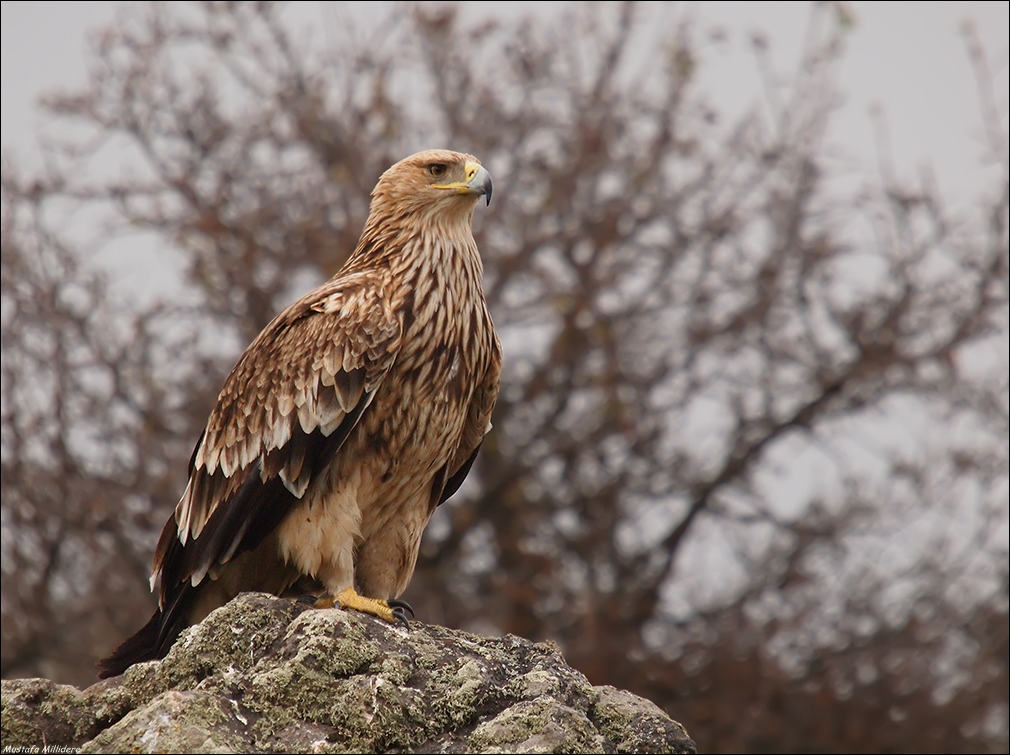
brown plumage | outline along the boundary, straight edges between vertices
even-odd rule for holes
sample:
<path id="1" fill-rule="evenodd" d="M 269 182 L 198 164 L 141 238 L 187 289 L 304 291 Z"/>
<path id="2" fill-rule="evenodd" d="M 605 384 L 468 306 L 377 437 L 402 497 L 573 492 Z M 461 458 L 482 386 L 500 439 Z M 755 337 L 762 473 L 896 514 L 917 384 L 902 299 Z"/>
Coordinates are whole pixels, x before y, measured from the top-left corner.
<path id="1" fill-rule="evenodd" d="M 384 602 L 403 593 L 414 569 L 422 532 L 434 510 L 460 487 L 488 429 L 498 390 L 502 351 L 481 291 L 482 266 L 470 225 L 479 196 L 491 197 L 490 177 L 473 156 L 433 149 L 409 157 L 386 170 L 373 190 L 370 214 L 357 247 L 342 269 L 331 279 L 281 312 L 250 345 L 229 375 L 191 459 L 189 484 L 160 538 L 153 561 L 152 588 L 159 584 L 159 608 L 146 626 L 100 663 L 102 677 L 117 675 L 134 663 L 165 656 L 180 631 L 243 591 L 311 594 L 393 620 L 402 613 Z M 360 602 L 348 588 L 380 602 Z"/>

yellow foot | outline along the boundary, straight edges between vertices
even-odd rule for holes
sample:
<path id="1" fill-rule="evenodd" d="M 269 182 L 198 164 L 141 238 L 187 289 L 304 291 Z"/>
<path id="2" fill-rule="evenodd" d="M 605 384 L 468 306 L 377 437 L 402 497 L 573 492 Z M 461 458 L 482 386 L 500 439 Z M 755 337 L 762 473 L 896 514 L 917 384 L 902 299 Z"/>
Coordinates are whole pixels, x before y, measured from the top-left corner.
<path id="1" fill-rule="evenodd" d="M 369 598 L 360 595 L 351 587 L 343 589 L 335 598 L 327 595 L 314 601 L 314 608 L 331 608 L 337 605 L 344 609 L 354 610 L 375 616 L 391 623 L 400 623 L 409 629 L 409 621 L 407 617 L 407 611 L 413 618 L 414 612 L 407 602 L 396 600 L 384 600 Z"/>

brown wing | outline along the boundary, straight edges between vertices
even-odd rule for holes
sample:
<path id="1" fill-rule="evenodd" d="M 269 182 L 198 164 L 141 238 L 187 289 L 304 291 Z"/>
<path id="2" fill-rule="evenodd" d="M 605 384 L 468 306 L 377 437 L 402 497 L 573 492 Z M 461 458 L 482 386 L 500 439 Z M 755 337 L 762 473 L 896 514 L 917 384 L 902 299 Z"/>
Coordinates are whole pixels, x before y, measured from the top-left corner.
<path id="1" fill-rule="evenodd" d="M 384 296 L 385 283 L 374 270 L 342 276 L 307 295 L 276 317 L 247 349 L 227 379 L 191 461 L 189 483 L 157 546 L 153 565 L 152 586 L 161 579 L 160 600 L 166 623 L 182 593 L 176 588 L 185 581 L 196 587 L 208 573 L 239 554 L 256 547 L 282 520 L 332 458 L 360 418 L 399 351 L 402 328 Z"/>
<path id="2" fill-rule="evenodd" d="M 431 510 L 440 505 L 457 492 L 467 476 L 477 455 L 485 435 L 491 428 L 491 418 L 498 394 L 502 363 L 500 341 L 492 326 L 489 330 L 490 343 L 488 344 L 489 362 L 488 367 L 480 383 L 475 390 L 468 409 L 467 417 L 462 436 L 456 454 L 435 479 L 432 491 Z"/>

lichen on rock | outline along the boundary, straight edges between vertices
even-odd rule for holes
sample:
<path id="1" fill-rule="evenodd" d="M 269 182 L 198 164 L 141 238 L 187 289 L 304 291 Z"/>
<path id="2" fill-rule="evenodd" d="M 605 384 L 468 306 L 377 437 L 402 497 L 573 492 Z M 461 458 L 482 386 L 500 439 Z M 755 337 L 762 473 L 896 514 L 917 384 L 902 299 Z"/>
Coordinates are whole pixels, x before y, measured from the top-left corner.
<path id="1" fill-rule="evenodd" d="M 185 630 L 165 660 L 132 666 L 125 674 L 82 690 L 40 679 L 3 680 L 3 746 L 8 747 L 80 747 L 82 752 L 496 752 L 695 752 L 694 745 L 682 727 L 649 701 L 610 687 L 593 687 L 583 675 L 566 664 L 556 647 L 512 637 L 489 638 L 415 622 L 409 630 L 352 612 L 314 609 L 287 600 L 249 592 L 209 615 L 201 624 Z"/>

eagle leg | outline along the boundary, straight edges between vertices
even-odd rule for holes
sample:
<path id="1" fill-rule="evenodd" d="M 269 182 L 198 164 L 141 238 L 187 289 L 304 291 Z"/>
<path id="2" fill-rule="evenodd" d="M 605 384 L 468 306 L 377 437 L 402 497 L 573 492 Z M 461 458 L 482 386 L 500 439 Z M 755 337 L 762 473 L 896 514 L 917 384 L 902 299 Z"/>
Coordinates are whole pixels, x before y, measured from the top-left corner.
<path id="1" fill-rule="evenodd" d="M 406 614 L 408 610 L 413 617 L 413 610 L 406 602 L 397 600 L 383 600 L 365 597 L 360 595 L 352 588 L 348 587 L 344 589 L 334 597 L 324 596 L 314 601 L 314 608 L 329 608 L 339 605 L 342 609 L 354 610 L 376 616 L 390 623 L 400 623 L 409 629 L 409 621 Z"/>

